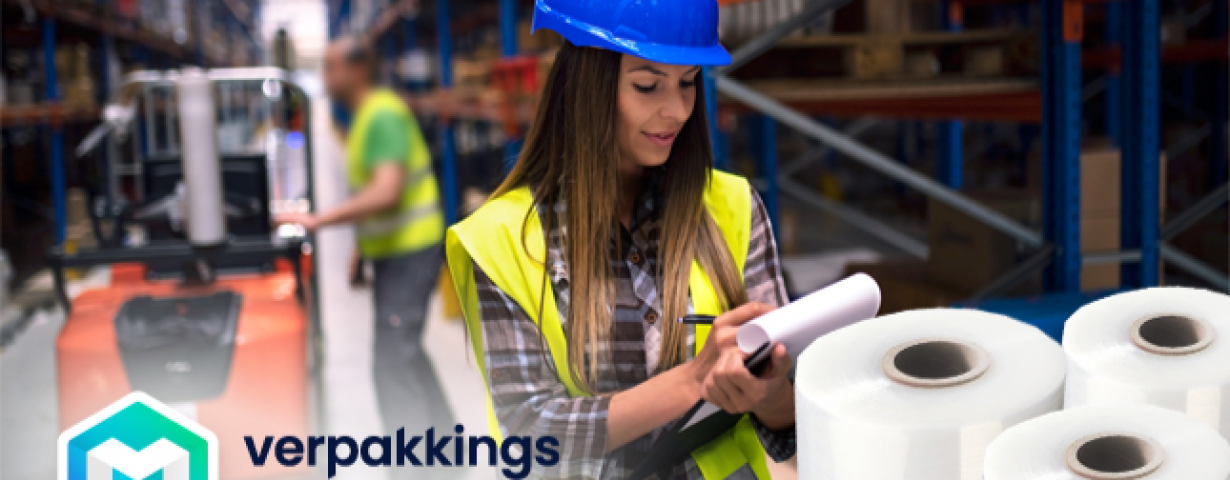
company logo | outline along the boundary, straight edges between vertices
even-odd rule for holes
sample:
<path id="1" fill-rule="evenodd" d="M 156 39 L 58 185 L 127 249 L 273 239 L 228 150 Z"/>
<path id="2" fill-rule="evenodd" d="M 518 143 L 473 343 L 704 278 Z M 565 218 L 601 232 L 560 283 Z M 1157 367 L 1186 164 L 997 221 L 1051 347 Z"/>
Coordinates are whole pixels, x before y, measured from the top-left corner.
<path id="1" fill-rule="evenodd" d="M 120 479 L 143 480 L 217 480 L 217 462 L 218 454 L 217 437 L 211 432 L 143 392 L 133 392 L 62 433 L 58 440 L 58 480 L 116 480 Z"/>
<path id="2" fill-rule="evenodd" d="M 475 466 L 483 464 L 496 467 L 501 459 L 506 467 L 500 470 L 506 478 L 517 479 L 526 478 L 535 462 L 546 467 L 557 465 L 560 459 L 558 438 L 551 436 L 541 436 L 536 439 L 529 436 L 510 436 L 499 442 L 489 436 L 464 436 L 464 425 L 458 424 L 454 427 L 455 436 L 429 428 L 421 435 L 408 434 L 403 427 L 397 431 L 395 436 L 368 436 L 360 442 L 349 436 L 311 436 L 304 439 L 293 436 L 285 436 L 275 440 L 274 436 L 265 436 L 262 442 L 251 436 L 243 437 L 254 466 L 263 467 L 271 455 L 281 466 L 292 467 L 305 462 L 310 466 L 316 466 L 318 461 L 328 464 L 328 477 L 333 478 L 341 467 L 349 467 L 360 459 L 369 467 L 396 465 L 403 468 L 440 466 L 445 467 Z M 325 447 L 324 453 L 317 452 L 321 446 Z"/>

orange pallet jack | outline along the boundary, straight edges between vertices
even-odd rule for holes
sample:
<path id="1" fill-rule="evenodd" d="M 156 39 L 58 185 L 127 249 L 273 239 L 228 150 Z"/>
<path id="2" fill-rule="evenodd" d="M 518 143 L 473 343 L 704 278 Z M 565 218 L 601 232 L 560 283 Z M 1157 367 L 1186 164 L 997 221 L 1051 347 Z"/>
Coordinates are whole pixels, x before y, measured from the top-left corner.
<path id="1" fill-rule="evenodd" d="M 311 148 L 302 138 L 307 130 L 307 97 L 281 69 L 260 68 L 173 72 L 139 72 L 129 75 L 120 93 L 133 92 L 104 126 L 120 140 L 130 124 L 145 129 L 146 139 L 160 135 L 149 131 L 165 121 L 136 115 L 139 106 L 157 109 L 156 89 L 177 98 L 179 118 L 181 148 L 154 148 L 160 153 L 139 158 L 148 173 L 135 188 L 154 201 L 126 203 L 125 194 L 101 210 L 120 213 L 104 219 L 92 218 L 100 247 L 67 253 L 56 248 L 49 256 L 57 289 L 69 315 L 56 341 L 59 424 L 63 431 L 132 391 L 142 391 L 179 410 L 219 437 L 219 479 L 310 478 L 306 467 L 289 468 L 270 462 L 258 467 L 250 460 L 244 436 L 306 436 L 321 426 L 319 380 L 321 344 L 309 237 L 300 230 L 273 227 L 272 216 L 278 209 L 311 207 Z M 286 121 L 267 136 L 283 143 L 262 152 L 231 152 L 212 144 L 216 138 L 215 113 L 240 110 L 213 100 L 215 92 L 231 88 L 230 98 L 256 98 L 272 112 L 265 121 Z M 83 292 L 70 302 L 66 292 L 64 269 L 111 265 L 110 285 Z M 296 160 L 303 173 L 298 190 L 291 193 L 281 175 L 287 158 Z M 132 246 L 131 231 L 144 232 L 144 243 Z M 103 235 L 99 224 L 112 223 L 112 235 Z M 237 95 L 246 85 L 261 95 Z M 105 132 L 86 139 L 99 144 Z"/>

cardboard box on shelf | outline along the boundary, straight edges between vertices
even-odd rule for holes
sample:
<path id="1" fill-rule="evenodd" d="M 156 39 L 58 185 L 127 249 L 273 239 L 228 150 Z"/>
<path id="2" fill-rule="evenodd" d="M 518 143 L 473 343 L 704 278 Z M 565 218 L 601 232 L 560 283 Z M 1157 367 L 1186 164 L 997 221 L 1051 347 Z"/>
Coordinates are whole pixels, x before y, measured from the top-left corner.
<path id="1" fill-rule="evenodd" d="M 1081 253 L 1102 253 L 1120 250 L 1120 220 L 1117 216 L 1112 218 L 1097 218 L 1083 219 L 1080 226 L 1081 230 Z M 1120 274 L 1120 265 L 1116 263 L 1104 264 L 1084 265 L 1081 270 L 1081 290 L 1086 291 L 1092 291 L 1109 289 L 1118 287 L 1121 283 Z"/>
<path id="2" fill-rule="evenodd" d="M 976 45 L 965 49 L 962 73 L 968 76 L 1000 76 L 1005 74 L 1005 46 L 998 45 Z"/>
<path id="3" fill-rule="evenodd" d="M 973 291 L 986 285 L 1012 269 L 1015 265 L 1021 250 L 1013 238 L 939 201 L 931 199 L 928 204 L 928 241 L 930 254 L 926 263 L 931 277 L 951 287 Z M 969 193 L 969 197 L 987 207 L 1031 228 L 1036 228 L 1041 222 L 1041 208 L 1038 193 L 1009 189 Z"/>
<path id="4" fill-rule="evenodd" d="M 1097 146 L 1087 146 L 1082 151 L 1080 159 L 1080 188 L 1081 218 L 1119 218 L 1121 195 L 1121 179 L 1120 152 L 1115 146 L 1098 144 Z"/>
<path id="5" fill-rule="evenodd" d="M 1091 137 L 1084 140 L 1080 160 L 1080 224 L 1082 253 L 1107 253 L 1117 251 L 1121 248 L 1121 191 L 1122 186 L 1121 153 L 1107 137 Z M 1119 263 L 1112 264 L 1086 265 L 1082 267 L 1081 290 L 1092 291 L 1114 288 L 1121 286 Z M 1038 187 L 1042 186 L 1040 156 L 1034 154 L 1030 159 L 1029 186 Z M 1164 153 L 1159 160 L 1161 165 L 1158 175 L 1160 187 L 1160 211 L 1164 211 L 1167 160 Z"/>
<path id="6" fill-rule="evenodd" d="M 901 42 L 888 38 L 867 37 L 864 41 L 855 46 L 845 49 L 845 61 L 847 73 L 850 77 L 857 79 L 870 79 L 899 77 L 903 72 L 905 67 L 905 54 L 904 47 Z"/>

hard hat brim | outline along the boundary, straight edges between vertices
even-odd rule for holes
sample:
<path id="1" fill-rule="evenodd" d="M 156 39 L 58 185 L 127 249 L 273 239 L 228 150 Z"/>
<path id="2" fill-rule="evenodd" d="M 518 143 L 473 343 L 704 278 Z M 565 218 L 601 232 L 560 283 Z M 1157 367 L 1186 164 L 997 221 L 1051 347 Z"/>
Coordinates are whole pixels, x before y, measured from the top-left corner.
<path id="1" fill-rule="evenodd" d="M 533 17 L 532 33 L 540 29 L 552 30 L 563 36 L 576 46 L 604 48 L 656 62 L 674 65 L 724 66 L 731 63 L 731 57 L 727 50 L 718 43 L 708 46 L 697 47 L 693 46 L 667 45 L 618 37 L 610 31 L 556 14 L 539 11 Z"/>

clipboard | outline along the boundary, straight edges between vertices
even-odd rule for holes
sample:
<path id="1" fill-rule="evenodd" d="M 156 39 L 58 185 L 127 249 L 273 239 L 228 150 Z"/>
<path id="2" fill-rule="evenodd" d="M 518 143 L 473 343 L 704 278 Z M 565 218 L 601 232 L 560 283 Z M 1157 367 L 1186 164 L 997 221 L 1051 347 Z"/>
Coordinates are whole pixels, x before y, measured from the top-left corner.
<path id="1" fill-rule="evenodd" d="M 638 466 L 628 478 L 632 480 L 639 480 L 664 470 L 690 456 L 692 451 L 702 446 L 734 427 L 742 418 L 744 414 L 730 414 L 705 401 L 701 400 L 676 422 L 675 426 L 661 436 L 654 445 L 649 456 Z M 774 343 L 764 343 L 744 361 L 745 367 L 755 376 L 759 377 L 770 364 Z"/>

